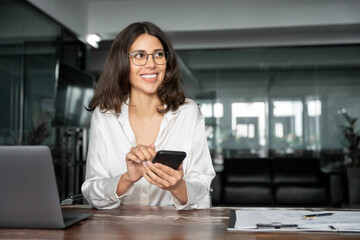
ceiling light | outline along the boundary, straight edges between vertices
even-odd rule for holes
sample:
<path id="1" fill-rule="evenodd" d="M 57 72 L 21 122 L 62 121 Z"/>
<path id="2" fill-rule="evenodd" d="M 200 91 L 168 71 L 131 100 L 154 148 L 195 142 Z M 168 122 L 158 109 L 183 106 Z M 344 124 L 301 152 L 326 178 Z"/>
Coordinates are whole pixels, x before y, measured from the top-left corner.
<path id="1" fill-rule="evenodd" d="M 89 34 L 88 36 L 87 34 L 86 40 L 89 44 L 95 48 L 98 48 L 99 47 L 98 43 L 103 39 L 97 34 Z"/>

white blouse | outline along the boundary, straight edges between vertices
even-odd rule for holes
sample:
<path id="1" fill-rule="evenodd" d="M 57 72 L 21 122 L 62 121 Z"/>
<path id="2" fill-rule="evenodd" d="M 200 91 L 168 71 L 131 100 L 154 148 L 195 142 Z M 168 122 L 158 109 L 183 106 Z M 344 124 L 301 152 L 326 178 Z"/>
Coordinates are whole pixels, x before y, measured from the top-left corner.
<path id="1" fill-rule="evenodd" d="M 101 209 L 108 209 L 115 208 L 121 205 L 137 205 L 162 206 L 175 205 L 176 209 L 209 208 L 211 200 L 209 194 L 211 182 L 215 175 L 206 139 L 204 118 L 197 104 L 192 100 L 186 99 L 185 104 L 181 105 L 176 111 L 169 111 L 164 115 L 155 144 L 156 151 L 165 150 L 185 151 L 187 155 L 183 164 L 184 178 L 187 189 L 188 201 L 184 206 L 169 192 L 151 184 L 144 178 L 135 183 L 121 196 L 117 196 L 116 191 L 119 179 L 127 171 L 126 162 L 126 155 L 137 143 L 129 121 L 128 101 L 122 105 L 121 113 L 118 117 L 110 111 L 102 113 L 98 107 L 94 110 L 91 121 L 90 138 L 86 169 L 86 180 L 81 187 L 84 196 L 91 206 Z"/>

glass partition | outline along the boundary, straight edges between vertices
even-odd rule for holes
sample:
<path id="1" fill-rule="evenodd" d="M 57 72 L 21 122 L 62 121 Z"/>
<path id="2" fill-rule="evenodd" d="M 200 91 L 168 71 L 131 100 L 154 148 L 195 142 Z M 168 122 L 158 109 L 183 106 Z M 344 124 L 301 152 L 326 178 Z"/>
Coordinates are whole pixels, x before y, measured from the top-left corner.
<path id="1" fill-rule="evenodd" d="M 1 82 L 0 94 L 2 102 L 0 109 L 2 116 L 0 120 L 0 144 L 4 145 L 52 143 L 54 136 L 53 129 L 51 126 L 51 115 L 53 112 L 53 103 L 57 41 L 61 31 L 61 27 L 50 21 L 40 13 L 22 1 L 2 1 L 0 4 L 0 18 L 1 22 L 5 23 L 0 34 L 0 84 Z M 36 128 L 41 126 L 46 130 L 45 134 L 35 134 Z"/>
<path id="2" fill-rule="evenodd" d="M 0 4 L 0 20 L 1 24 L 0 39 L 0 98 L 1 102 L 0 109 L 1 114 L 0 123 L 0 145 L 48 145 L 52 152 L 59 191 L 61 198 L 80 192 L 80 187 L 84 177 L 84 160 L 86 156 L 87 144 L 87 134 L 86 129 L 89 125 L 89 112 L 72 109 L 76 106 L 82 110 L 92 95 L 92 76 L 88 77 L 89 91 L 79 90 L 78 85 L 74 87 L 69 98 L 70 112 L 78 112 L 76 126 L 71 124 L 71 129 L 57 125 L 53 121 L 55 113 L 55 90 L 58 77 L 67 72 L 57 68 L 57 63 L 61 61 L 71 66 L 79 72 L 85 68 L 87 45 L 77 39 L 75 35 L 26 1 L 18 0 L 2 0 Z M 77 81 L 83 80 L 78 75 L 71 73 L 72 75 L 69 79 Z M 80 101 L 84 99 L 84 104 Z"/>
<path id="3" fill-rule="evenodd" d="M 338 113 L 338 109 L 345 109 L 353 117 L 360 118 L 360 45 L 355 45 L 335 46 L 285 47 L 248 49 L 182 50 L 177 51 L 183 72 L 185 91 L 187 96 L 194 99 L 200 104 L 209 128 L 208 135 L 210 148 L 214 154 L 221 152 L 223 157 L 243 157 L 302 156 L 306 155 L 319 156 L 336 153 L 341 155 L 346 142 L 342 135 L 341 126 L 344 122 Z M 215 104 L 221 107 L 221 115 L 215 116 Z"/>

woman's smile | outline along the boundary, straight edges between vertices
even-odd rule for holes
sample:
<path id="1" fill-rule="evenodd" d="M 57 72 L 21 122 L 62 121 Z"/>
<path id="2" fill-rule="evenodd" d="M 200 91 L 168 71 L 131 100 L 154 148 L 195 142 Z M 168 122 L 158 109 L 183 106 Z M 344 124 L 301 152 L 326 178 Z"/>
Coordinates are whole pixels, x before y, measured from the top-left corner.
<path id="1" fill-rule="evenodd" d="M 152 82 L 156 81 L 158 74 L 156 73 L 152 73 L 154 74 L 142 74 L 140 75 L 144 80 L 148 82 Z"/>

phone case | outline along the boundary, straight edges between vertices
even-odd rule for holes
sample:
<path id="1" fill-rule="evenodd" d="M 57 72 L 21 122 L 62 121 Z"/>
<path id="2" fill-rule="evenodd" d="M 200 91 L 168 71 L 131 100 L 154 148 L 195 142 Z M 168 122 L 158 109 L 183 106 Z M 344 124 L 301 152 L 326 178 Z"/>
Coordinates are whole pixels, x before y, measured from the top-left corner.
<path id="1" fill-rule="evenodd" d="M 172 168 L 177 170 L 185 158 L 186 157 L 186 153 L 182 151 L 175 151 L 161 150 L 159 151 L 158 151 L 152 162 L 155 163 L 160 163 L 168 166 Z"/>

